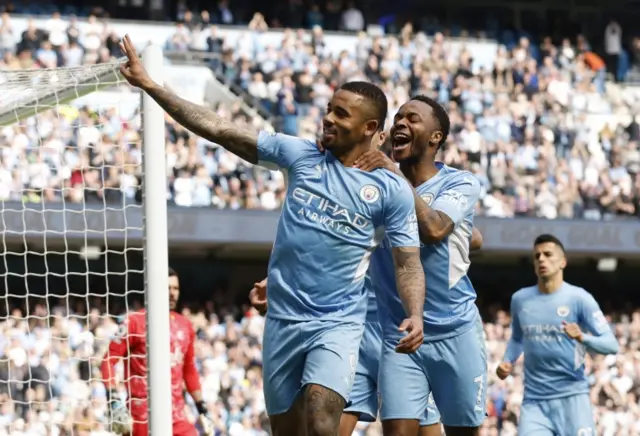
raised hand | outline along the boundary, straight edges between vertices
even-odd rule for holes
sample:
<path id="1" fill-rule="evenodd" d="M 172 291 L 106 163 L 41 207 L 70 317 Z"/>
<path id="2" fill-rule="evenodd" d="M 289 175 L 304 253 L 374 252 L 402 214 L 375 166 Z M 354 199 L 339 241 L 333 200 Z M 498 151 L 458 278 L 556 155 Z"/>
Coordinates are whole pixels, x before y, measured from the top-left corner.
<path id="1" fill-rule="evenodd" d="M 120 43 L 121 50 L 127 56 L 128 60 L 124 63 L 120 65 L 120 72 L 131 85 L 144 89 L 154 84 L 153 81 L 145 69 L 128 35 L 125 35 L 123 39 Z"/>

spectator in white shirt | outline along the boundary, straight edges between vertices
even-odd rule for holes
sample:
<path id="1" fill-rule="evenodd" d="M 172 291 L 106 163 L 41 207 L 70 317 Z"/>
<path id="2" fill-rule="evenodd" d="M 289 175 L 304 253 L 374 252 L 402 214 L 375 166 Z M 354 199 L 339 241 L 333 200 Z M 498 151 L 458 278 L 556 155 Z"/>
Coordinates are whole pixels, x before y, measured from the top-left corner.
<path id="1" fill-rule="evenodd" d="M 52 16 L 47 22 L 45 26 L 46 31 L 49 33 L 49 41 L 54 48 L 58 49 L 68 42 L 67 31 L 68 23 L 61 18 L 60 13 L 55 12 Z"/>

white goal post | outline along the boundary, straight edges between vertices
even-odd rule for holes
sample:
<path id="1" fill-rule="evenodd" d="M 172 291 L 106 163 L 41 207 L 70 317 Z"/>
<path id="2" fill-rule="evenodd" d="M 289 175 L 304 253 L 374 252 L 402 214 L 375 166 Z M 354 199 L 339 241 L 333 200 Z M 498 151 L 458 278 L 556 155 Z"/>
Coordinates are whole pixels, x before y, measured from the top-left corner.
<path id="1" fill-rule="evenodd" d="M 0 427 L 0 435 L 16 432 L 58 434 L 63 426 L 72 433 L 90 420 L 95 431 L 109 431 L 104 401 L 93 397 L 92 386 L 102 378 L 97 368 L 117 327 L 112 320 L 132 309 L 129 297 L 143 296 L 147 311 L 147 348 L 150 434 L 159 436 L 172 435 L 171 373 L 168 280 L 167 194 L 164 111 L 143 92 L 139 109 L 121 116 L 121 105 L 103 99 L 102 93 L 133 95 L 118 71 L 122 58 L 116 62 L 72 68 L 0 71 L 0 300 L 0 337 L 0 346 L 0 385 L 0 403 L 3 399 L 15 417 Z M 154 80 L 163 84 L 163 55 L 160 47 L 151 45 L 143 51 L 143 63 Z M 137 189 L 142 192 L 142 205 L 135 198 Z"/>

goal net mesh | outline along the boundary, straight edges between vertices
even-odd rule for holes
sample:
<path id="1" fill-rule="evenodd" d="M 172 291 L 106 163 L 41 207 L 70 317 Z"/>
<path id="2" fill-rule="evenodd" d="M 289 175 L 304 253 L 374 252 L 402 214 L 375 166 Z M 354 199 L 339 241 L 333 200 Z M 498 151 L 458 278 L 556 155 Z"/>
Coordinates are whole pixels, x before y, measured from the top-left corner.
<path id="1" fill-rule="evenodd" d="M 118 330 L 118 322 L 127 311 L 142 307 L 144 300 L 142 237 L 142 213 L 138 195 L 142 179 L 141 122 L 138 110 L 140 98 L 118 75 L 118 62 L 68 69 L 16 71 L 0 71 L 0 200 L 2 204 L 0 225 L 0 434 L 28 435 L 103 434 L 109 432 L 106 396 L 99 367 L 109 341 Z M 123 379 L 121 363 L 119 380 Z"/>

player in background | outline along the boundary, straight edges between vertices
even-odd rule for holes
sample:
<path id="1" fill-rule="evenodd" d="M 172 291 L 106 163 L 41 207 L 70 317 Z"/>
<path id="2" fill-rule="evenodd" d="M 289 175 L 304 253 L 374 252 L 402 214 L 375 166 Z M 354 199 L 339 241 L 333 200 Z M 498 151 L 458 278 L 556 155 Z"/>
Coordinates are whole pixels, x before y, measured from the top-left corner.
<path id="1" fill-rule="evenodd" d="M 147 354 L 146 339 L 146 312 L 144 309 L 136 312 L 129 313 L 121 325 L 118 335 L 110 342 L 108 350 L 101 365 L 103 381 L 107 390 L 114 432 L 136 436 L 147 436 L 149 431 L 148 424 Z M 185 411 L 184 388 L 192 396 L 200 416 L 200 423 L 207 433 L 211 429 L 207 406 L 202 397 L 199 376 L 196 366 L 194 350 L 195 334 L 190 321 L 176 311 L 180 293 L 180 286 L 177 273 L 170 267 L 169 272 L 170 333 L 173 435 L 194 436 L 198 434 L 193 424 L 189 422 Z M 132 428 L 127 429 L 127 417 L 124 408 L 118 400 L 116 373 L 115 367 L 121 360 L 124 365 L 124 378 L 128 394 L 127 403 L 130 416 L 133 420 Z"/>
<path id="2" fill-rule="evenodd" d="M 351 436 L 354 432 L 358 422 L 376 422 L 379 407 L 378 394 L 378 378 L 380 355 L 382 347 L 382 329 L 379 322 L 377 304 L 374 290 L 368 275 L 365 279 L 365 287 L 368 291 L 367 315 L 364 334 L 360 344 L 358 364 L 350 397 L 351 401 L 343 413 L 340 424 L 339 436 Z M 420 436 L 441 436 L 440 416 L 430 395 L 425 416 L 420 421 Z M 267 278 L 255 284 L 249 295 L 250 302 L 261 314 L 265 314 L 268 308 L 266 294 Z M 372 142 L 372 148 L 377 150 L 379 148 L 387 153 L 386 141 L 390 135 L 381 132 L 377 139 Z M 479 250 L 483 242 L 481 233 L 474 227 L 471 242 L 471 250 Z"/>
<path id="3" fill-rule="evenodd" d="M 584 356 L 587 351 L 600 354 L 614 354 L 618 352 L 618 343 L 596 300 L 586 290 L 564 282 L 563 271 L 567 264 L 563 243 L 553 235 L 543 234 L 534 240 L 533 255 L 535 272 L 538 278 L 537 285 L 521 289 L 512 296 L 511 302 L 512 332 L 503 361 L 496 370 L 499 379 L 506 379 L 512 372 L 514 363 L 524 354 L 524 397 L 517 431 L 520 436 L 552 436 L 557 435 L 596 436 L 589 392 L 589 382 L 585 374 Z"/>
<path id="4" fill-rule="evenodd" d="M 435 161 L 435 156 L 445 142 L 449 132 L 450 121 L 445 109 L 432 99 L 418 95 L 400 107 L 390 131 L 393 158 L 399 165 L 380 151 L 371 151 L 356 161 L 356 166 L 366 171 L 385 168 L 405 177 L 414 189 L 418 224 L 422 245 L 421 252 L 422 266 L 427 277 L 427 285 L 424 318 L 424 343 L 416 354 L 408 355 L 395 353 L 392 345 L 398 337 L 397 327 L 401 321 L 402 303 L 398 300 L 393 277 L 392 262 L 386 244 L 373 254 L 370 271 L 371 278 L 378 299 L 379 315 L 384 337 L 379 382 L 382 403 L 380 414 L 385 436 L 408 435 L 416 434 L 431 392 L 448 436 L 477 435 L 486 415 L 486 386 L 487 366 L 483 327 L 476 303 L 476 293 L 467 275 L 475 205 L 480 195 L 480 183 L 472 173 L 455 169 Z"/>
<path id="5" fill-rule="evenodd" d="M 370 148 L 372 139 L 383 127 L 388 105 L 385 94 L 376 86 L 366 82 L 352 82 L 342 85 L 332 98 L 323 121 L 322 142 L 326 152 L 322 154 L 313 142 L 286 135 L 247 131 L 238 128 L 233 122 L 222 119 L 213 111 L 180 98 L 152 80 L 138 58 L 127 35 L 121 45 L 129 60 L 121 65 L 121 73 L 131 84 L 140 88 L 157 102 L 172 118 L 191 131 L 223 147 L 251 163 L 276 166 L 288 173 L 288 188 L 269 265 L 268 284 L 269 312 L 266 320 L 263 345 L 265 402 L 274 436 L 287 436 L 306 433 L 310 436 L 334 436 L 338 430 L 341 415 L 348 398 L 357 364 L 359 343 L 363 333 L 367 299 L 364 281 L 371 253 L 385 234 L 392 246 L 399 292 L 407 315 L 399 327 L 403 334 L 396 344 L 398 352 L 414 353 L 423 340 L 424 277 L 419 260 L 419 238 L 415 220 L 415 202 L 409 186 L 399 176 L 387 171 L 365 172 L 353 167 L 355 160 Z"/>

